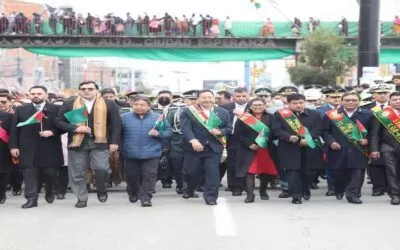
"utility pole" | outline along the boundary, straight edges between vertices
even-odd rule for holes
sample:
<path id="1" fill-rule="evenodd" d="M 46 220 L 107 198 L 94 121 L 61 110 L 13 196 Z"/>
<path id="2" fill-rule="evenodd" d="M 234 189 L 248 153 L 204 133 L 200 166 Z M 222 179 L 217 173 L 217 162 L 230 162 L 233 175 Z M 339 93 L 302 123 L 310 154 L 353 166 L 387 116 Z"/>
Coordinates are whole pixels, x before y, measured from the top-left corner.
<path id="1" fill-rule="evenodd" d="M 363 71 L 364 67 L 379 67 L 380 36 L 380 0 L 359 0 L 360 12 L 359 23 L 358 46 L 358 75 L 357 73 L 358 81 L 358 86 L 360 83 L 360 78 L 363 77 Z"/>

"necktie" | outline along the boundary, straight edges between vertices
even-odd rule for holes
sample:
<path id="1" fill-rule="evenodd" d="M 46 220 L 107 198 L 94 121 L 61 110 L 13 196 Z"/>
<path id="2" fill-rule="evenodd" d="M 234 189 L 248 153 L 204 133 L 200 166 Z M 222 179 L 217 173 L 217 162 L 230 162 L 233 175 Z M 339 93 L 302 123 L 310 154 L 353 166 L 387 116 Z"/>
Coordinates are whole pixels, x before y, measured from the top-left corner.
<path id="1" fill-rule="evenodd" d="M 36 110 L 36 111 L 40 111 L 40 105 L 34 105 Z"/>
<path id="2" fill-rule="evenodd" d="M 382 104 L 380 105 L 381 109 L 382 110 L 383 110 L 385 106 L 386 105 Z"/>

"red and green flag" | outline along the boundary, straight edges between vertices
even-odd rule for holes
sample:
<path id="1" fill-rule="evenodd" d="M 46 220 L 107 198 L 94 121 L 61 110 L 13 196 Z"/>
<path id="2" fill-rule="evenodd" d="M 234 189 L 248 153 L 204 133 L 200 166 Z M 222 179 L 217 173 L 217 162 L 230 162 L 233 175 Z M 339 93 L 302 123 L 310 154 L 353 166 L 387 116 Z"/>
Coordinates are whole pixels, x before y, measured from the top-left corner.
<path id="1" fill-rule="evenodd" d="M 160 115 L 158 119 L 157 119 L 155 123 L 154 128 L 155 129 L 161 134 L 159 135 L 162 135 L 166 128 L 166 121 L 167 123 L 164 113 Z"/>
<path id="2" fill-rule="evenodd" d="M 266 125 L 249 113 L 244 113 L 239 119 L 248 126 L 259 134 L 257 136 L 255 140 L 255 141 L 258 146 L 262 148 L 267 148 L 267 142 L 268 134 L 270 133 L 270 129 Z"/>
<path id="3" fill-rule="evenodd" d="M 216 112 L 211 111 L 207 121 L 206 122 L 206 128 L 207 126 L 210 130 L 214 129 L 216 129 L 222 124 L 222 120 L 214 113 Z"/>
<path id="4" fill-rule="evenodd" d="M 41 123 L 44 116 L 44 113 L 41 111 L 39 111 L 37 112 L 25 121 L 17 124 L 17 127 L 20 127 L 33 124 L 40 123 Z"/>
<path id="5" fill-rule="evenodd" d="M 70 111 L 65 113 L 64 116 L 71 124 L 76 124 L 86 122 L 88 121 L 88 112 L 86 106 L 84 106 L 84 107 L 76 109 Z"/>
<path id="6" fill-rule="evenodd" d="M 5 143 L 8 143 L 9 141 L 9 137 L 8 133 L 4 128 L 0 126 L 0 139 L 1 140 Z M 2 122 L 0 120 L 0 125 L 1 125 Z"/>
<path id="7" fill-rule="evenodd" d="M 360 141 L 360 140 L 365 138 L 368 134 L 368 132 L 365 128 L 363 124 L 358 120 L 356 122 L 356 126 L 354 126 L 352 133 L 352 139 L 357 140 L 355 141 Z"/>

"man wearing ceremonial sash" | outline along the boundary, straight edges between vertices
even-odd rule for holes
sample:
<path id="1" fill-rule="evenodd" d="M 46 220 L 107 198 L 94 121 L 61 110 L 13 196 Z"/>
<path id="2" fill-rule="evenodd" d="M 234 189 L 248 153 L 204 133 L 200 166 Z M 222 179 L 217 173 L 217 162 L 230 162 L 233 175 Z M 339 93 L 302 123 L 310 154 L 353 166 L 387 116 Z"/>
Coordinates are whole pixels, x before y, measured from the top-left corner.
<path id="1" fill-rule="evenodd" d="M 287 96 L 288 108 L 284 108 L 278 111 L 274 114 L 274 118 L 272 122 L 272 130 L 274 135 L 279 139 L 278 146 L 278 151 L 279 167 L 287 172 L 286 173 L 293 204 L 302 204 L 302 198 L 309 200 L 311 196 L 309 186 L 316 171 L 319 171 L 322 167 L 322 149 L 316 145 L 321 134 L 321 117 L 317 111 L 305 108 L 305 96 L 297 93 Z"/>
<path id="2" fill-rule="evenodd" d="M 374 159 L 383 159 L 386 169 L 386 175 L 388 187 L 388 192 L 391 199 L 391 205 L 400 205 L 400 164 L 399 166 L 400 158 L 400 118 L 399 114 L 400 106 L 400 92 L 395 92 L 390 95 L 390 106 L 383 109 L 373 109 L 373 112 L 376 118 L 373 122 L 371 134 L 371 146 L 370 144 L 371 156 Z"/>
<path id="3" fill-rule="evenodd" d="M 212 91 L 206 89 L 198 92 L 197 97 L 197 105 L 187 107 L 182 110 L 181 117 L 181 127 L 184 140 L 183 147 L 185 151 L 183 168 L 186 175 L 187 187 L 183 194 L 184 199 L 199 197 L 194 191 L 197 186 L 203 172 L 205 176 L 204 191 L 203 196 L 207 205 L 216 205 L 217 203 L 219 185 L 220 181 L 219 174 L 219 165 L 224 148 L 225 136 L 230 133 L 232 128 L 228 111 L 219 107 L 214 107 L 214 95 Z"/>
<path id="4" fill-rule="evenodd" d="M 341 200 L 345 192 L 348 202 L 356 204 L 361 204 L 361 188 L 363 184 L 366 169 L 368 162 L 368 155 L 367 148 L 368 144 L 367 131 L 370 131 L 372 119 L 372 111 L 357 108 L 360 102 L 360 97 L 357 93 L 345 93 L 342 97 L 342 103 L 338 110 L 333 110 L 326 113 L 323 120 L 323 137 L 325 144 L 329 147 L 327 151 L 327 166 L 333 171 L 331 171 L 335 186 L 335 196 L 339 200 Z"/>
<path id="5" fill-rule="evenodd" d="M 0 94 L 0 204 L 4 204 L 6 200 L 6 190 L 8 178 L 11 171 L 12 165 L 12 161 L 8 143 L 9 143 L 9 133 L 12 119 L 13 115 L 7 111 L 11 103 L 11 97 L 7 94 Z"/>
<path id="6" fill-rule="evenodd" d="M 368 173 L 371 179 L 372 185 L 372 196 L 383 196 L 387 188 L 387 183 L 385 175 L 385 165 L 383 159 L 373 159 L 368 167 Z M 391 92 L 391 87 L 386 84 L 377 84 L 370 88 L 370 92 L 374 100 L 375 101 L 360 107 L 362 108 L 372 110 L 372 109 L 377 110 L 382 110 L 388 106 L 389 97 Z"/>

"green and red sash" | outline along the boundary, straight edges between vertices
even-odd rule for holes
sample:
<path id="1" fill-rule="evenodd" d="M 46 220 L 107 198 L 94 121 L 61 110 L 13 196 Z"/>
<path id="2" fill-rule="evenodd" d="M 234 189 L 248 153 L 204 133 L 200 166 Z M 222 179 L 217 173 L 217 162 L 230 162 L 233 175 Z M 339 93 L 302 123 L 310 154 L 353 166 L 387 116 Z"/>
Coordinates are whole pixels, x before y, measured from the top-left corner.
<path id="1" fill-rule="evenodd" d="M 278 111 L 279 112 L 281 116 L 292 130 L 294 133 L 307 141 L 307 145 L 312 149 L 313 149 L 317 146 L 316 145 L 308 129 L 304 126 L 301 123 L 293 112 L 288 108 L 284 108 Z"/>
<path id="2" fill-rule="evenodd" d="M 191 113 L 196 120 L 205 128 L 211 133 L 210 131 L 214 129 L 218 129 L 218 127 L 222 124 L 222 120 L 216 115 L 214 111 L 210 110 L 210 114 L 208 117 L 205 113 L 202 109 L 202 108 L 197 105 L 193 106 L 189 106 L 188 108 Z M 224 136 L 217 136 L 213 135 L 222 145 L 226 145 L 226 137 Z"/>
<path id="3" fill-rule="evenodd" d="M 270 132 L 270 128 L 267 126 L 262 122 L 252 115 L 246 111 L 239 119 L 249 127 L 259 134 L 258 135 L 255 140 L 256 144 L 261 148 L 267 148 L 267 142 L 268 136 Z"/>
<path id="4" fill-rule="evenodd" d="M 394 109 L 390 107 L 387 107 L 382 110 L 378 106 L 371 109 L 374 115 L 389 132 L 394 136 L 396 140 L 400 143 L 400 117 L 399 117 Z"/>
<path id="5" fill-rule="evenodd" d="M 347 117 L 344 113 L 340 113 L 339 114 L 337 110 L 331 110 L 326 113 L 327 116 L 349 141 L 359 150 L 366 156 L 368 157 L 368 153 L 364 146 L 362 146 L 359 142 L 359 140 L 363 139 L 367 136 L 367 132 L 362 123 L 357 120 L 357 124 L 356 124 Z"/>

